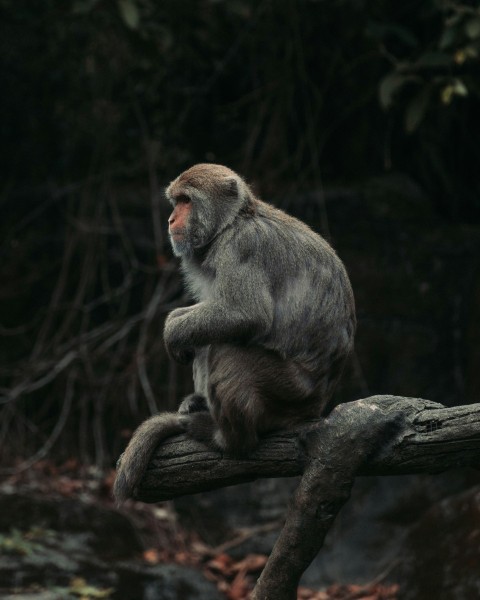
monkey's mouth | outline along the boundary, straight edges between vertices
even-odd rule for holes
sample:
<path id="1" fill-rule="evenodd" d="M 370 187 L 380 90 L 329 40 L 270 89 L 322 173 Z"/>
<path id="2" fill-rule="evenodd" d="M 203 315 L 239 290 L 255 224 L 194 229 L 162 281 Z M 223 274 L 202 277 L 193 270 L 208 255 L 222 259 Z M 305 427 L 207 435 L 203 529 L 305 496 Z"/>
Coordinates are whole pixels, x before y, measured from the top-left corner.
<path id="1" fill-rule="evenodd" d="M 170 230 L 169 233 L 170 237 L 175 240 L 182 239 L 185 235 L 185 234 L 184 230 L 183 230 L 177 229 L 179 230 Z"/>

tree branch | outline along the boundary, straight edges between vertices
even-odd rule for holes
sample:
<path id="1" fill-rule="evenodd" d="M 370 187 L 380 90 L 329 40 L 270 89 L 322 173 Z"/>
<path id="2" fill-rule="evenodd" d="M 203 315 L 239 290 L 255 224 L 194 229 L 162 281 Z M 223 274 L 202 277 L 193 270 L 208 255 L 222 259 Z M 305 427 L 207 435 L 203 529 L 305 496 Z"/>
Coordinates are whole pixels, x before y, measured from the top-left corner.
<path id="1" fill-rule="evenodd" d="M 148 502 L 157 502 L 175 497 L 253 480 L 262 477 L 279 477 L 303 475 L 287 513 L 286 522 L 252 596 L 253 600 L 293 600 L 301 576 L 320 549 L 326 534 L 339 510 L 349 497 L 355 475 L 373 475 L 417 473 L 437 473 L 453 467 L 480 466 L 480 404 L 448 408 L 427 400 L 390 396 L 374 396 L 362 400 L 340 405 L 327 417 L 291 431 L 283 431 L 265 438 L 260 447 L 245 460 L 235 460 L 212 451 L 184 436 L 176 436 L 159 447 L 137 493 L 137 499 Z"/>

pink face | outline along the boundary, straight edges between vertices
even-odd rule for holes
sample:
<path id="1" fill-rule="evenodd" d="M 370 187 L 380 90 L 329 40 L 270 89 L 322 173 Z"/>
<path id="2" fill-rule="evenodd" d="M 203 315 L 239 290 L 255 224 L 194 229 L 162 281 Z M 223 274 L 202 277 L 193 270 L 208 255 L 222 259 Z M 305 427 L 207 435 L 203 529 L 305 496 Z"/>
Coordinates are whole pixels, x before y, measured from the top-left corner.
<path id="1" fill-rule="evenodd" d="M 190 199 L 185 195 L 181 195 L 175 198 L 175 206 L 173 211 L 168 220 L 169 228 L 168 226 L 169 233 L 173 241 L 180 241 L 184 238 L 189 226 L 189 219 L 192 207 Z"/>

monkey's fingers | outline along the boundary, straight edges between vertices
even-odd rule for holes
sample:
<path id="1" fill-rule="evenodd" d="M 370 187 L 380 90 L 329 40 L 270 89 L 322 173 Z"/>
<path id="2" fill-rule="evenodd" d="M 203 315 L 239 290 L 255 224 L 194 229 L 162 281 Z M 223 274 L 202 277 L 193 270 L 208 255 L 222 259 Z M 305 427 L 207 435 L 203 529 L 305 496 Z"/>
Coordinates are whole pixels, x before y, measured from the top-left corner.
<path id="1" fill-rule="evenodd" d="M 200 412 L 209 411 L 208 406 L 206 398 L 200 394 L 192 393 L 183 399 L 177 411 L 180 415 L 181 414 L 185 415 Z"/>

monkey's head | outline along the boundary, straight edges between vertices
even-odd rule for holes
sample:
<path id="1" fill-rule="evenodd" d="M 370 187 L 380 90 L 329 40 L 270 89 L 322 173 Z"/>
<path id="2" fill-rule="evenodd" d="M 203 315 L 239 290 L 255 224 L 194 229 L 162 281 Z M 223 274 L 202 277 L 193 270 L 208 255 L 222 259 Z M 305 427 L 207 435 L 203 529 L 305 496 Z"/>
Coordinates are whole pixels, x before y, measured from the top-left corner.
<path id="1" fill-rule="evenodd" d="M 230 169 L 224 166 L 213 164 L 197 164 L 179 175 L 166 189 L 166 195 L 174 209 L 168 221 L 169 225 L 169 234 L 174 254 L 178 256 L 190 256 L 213 240 L 218 234 L 231 224 L 240 211 L 249 204 L 253 202 L 253 195 L 250 189 L 240 176 Z"/>

